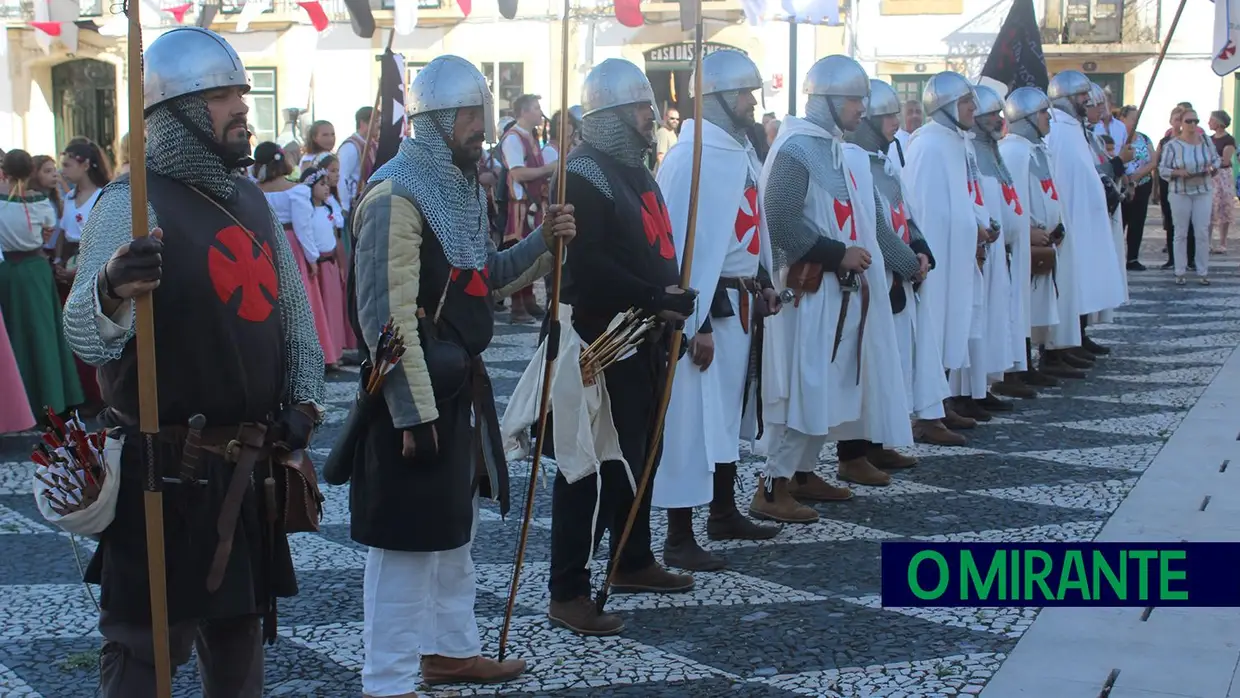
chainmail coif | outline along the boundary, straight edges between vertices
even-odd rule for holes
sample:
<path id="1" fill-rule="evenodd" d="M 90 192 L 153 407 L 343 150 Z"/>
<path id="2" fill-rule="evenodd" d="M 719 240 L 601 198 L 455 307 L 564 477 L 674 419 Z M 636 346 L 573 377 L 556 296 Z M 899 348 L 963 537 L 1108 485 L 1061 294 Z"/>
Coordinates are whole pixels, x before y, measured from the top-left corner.
<path id="1" fill-rule="evenodd" d="M 236 191 L 235 174 L 228 169 L 218 155 L 189 130 L 170 110 L 175 106 L 180 108 L 188 119 L 207 134 L 214 133 L 206 103 L 200 95 L 183 96 L 155 107 L 145 119 L 147 136 L 146 151 L 147 166 L 152 172 L 193 186 L 222 200 L 229 200 Z"/>
<path id="2" fill-rule="evenodd" d="M 1007 127 L 1009 134 L 1018 135 L 1035 144 L 1039 144 L 1043 142 L 1045 134 L 1041 133 L 1032 119 L 1027 117 L 1008 123 Z"/>
<path id="3" fill-rule="evenodd" d="M 416 114 L 413 118 L 413 136 L 402 141 L 396 155 L 370 177 L 369 185 L 390 179 L 410 192 L 441 245 L 448 261 L 454 268 L 482 270 L 495 246 L 489 235 L 486 195 L 477 182 L 475 171 L 464 172 L 454 163 L 452 151 L 442 134 L 452 133 L 457 112 L 453 108 Z"/>
<path id="4" fill-rule="evenodd" d="M 835 98 L 822 95 L 811 95 L 807 101 L 805 119 L 824 129 L 837 138 L 843 138 L 843 131 L 836 121 L 835 114 L 838 113 L 839 104 L 830 100 L 842 98 Z"/>
<path id="5" fill-rule="evenodd" d="M 582 137 L 583 141 L 612 157 L 622 164 L 630 167 L 643 166 L 645 155 L 653 146 L 620 111 L 629 105 L 590 113 L 583 118 L 582 129 Z"/>
<path id="6" fill-rule="evenodd" d="M 875 119 L 864 118 L 858 128 L 845 135 L 845 140 L 858 146 L 871 153 L 886 152 L 891 142 L 884 137 L 881 131 L 881 118 Z"/>
<path id="7" fill-rule="evenodd" d="M 734 90 L 707 95 L 702 104 L 702 118 L 720 128 L 740 144 L 744 145 L 748 139 L 744 126 L 738 126 L 731 107 L 724 105 L 735 105 L 739 94 L 739 90 Z"/>
<path id="8" fill-rule="evenodd" d="M 1003 162 L 998 149 L 998 144 L 992 132 L 981 125 L 980 119 L 975 122 L 972 132 L 976 135 L 974 141 L 978 169 L 982 175 L 998 179 L 1003 184 L 1011 185 L 1013 181 L 1009 171 Z"/>

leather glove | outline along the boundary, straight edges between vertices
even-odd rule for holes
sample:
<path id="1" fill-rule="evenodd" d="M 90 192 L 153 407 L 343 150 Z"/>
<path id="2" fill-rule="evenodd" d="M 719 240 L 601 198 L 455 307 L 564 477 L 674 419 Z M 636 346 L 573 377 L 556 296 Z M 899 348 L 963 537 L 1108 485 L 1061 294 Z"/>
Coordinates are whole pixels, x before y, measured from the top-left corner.
<path id="1" fill-rule="evenodd" d="M 679 294 L 675 294 L 662 291 L 660 296 L 656 297 L 656 308 L 660 311 L 670 311 L 681 315 L 687 317 L 693 313 L 697 296 L 697 290 L 690 289 Z"/>
<path id="2" fill-rule="evenodd" d="M 315 418 L 310 412 L 311 408 L 294 405 L 286 407 L 280 412 L 275 421 L 275 431 L 273 443 L 276 448 L 288 451 L 294 451 L 304 449 L 308 447 L 312 438 L 315 425 Z"/>
<path id="3" fill-rule="evenodd" d="M 104 266 L 103 273 L 107 295 L 112 298 L 128 299 L 147 291 L 143 286 L 158 282 L 161 278 L 162 256 L 162 242 L 155 234 L 133 240 L 118 249 Z"/>

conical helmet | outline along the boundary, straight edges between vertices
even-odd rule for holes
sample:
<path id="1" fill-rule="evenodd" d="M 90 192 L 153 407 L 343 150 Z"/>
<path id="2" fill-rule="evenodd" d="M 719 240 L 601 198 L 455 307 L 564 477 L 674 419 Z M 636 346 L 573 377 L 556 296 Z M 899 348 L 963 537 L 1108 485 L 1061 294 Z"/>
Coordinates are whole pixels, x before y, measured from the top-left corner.
<path id="1" fill-rule="evenodd" d="M 410 86 L 410 113 L 414 115 L 442 110 L 481 106 L 484 112 L 485 137 L 488 142 L 495 142 L 495 125 L 493 98 L 484 76 L 471 62 L 454 55 L 444 55 L 434 59 L 420 70 Z"/>
<path id="2" fill-rule="evenodd" d="M 964 76 L 952 71 L 944 71 L 933 76 L 925 86 L 922 97 L 923 108 L 928 116 L 936 112 L 952 105 L 964 97 L 975 95 L 974 88 Z"/>
<path id="3" fill-rule="evenodd" d="M 892 86 L 882 80 L 870 79 L 870 93 L 866 105 L 866 118 L 893 115 L 898 115 L 901 110 L 900 98 Z"/>
<path id="4" fill-rule="evenodd" d="M 149 113 L 154 107 L 182 96 L 225 87 L 240 87 L 248 92 L 250 84 L 244 65 L 234 48 L 220 35 L 207 29 L 196 27 L 177 27 L 162 34 L 148 45 L 143 55 L 144 91 L 144 112 Z"/>
<path id="5" fill-rule="evenodd" d="M 586 77 L 582 91 L 582 117 L 608 109 L 633 104 L 648 103 L 655 111 L 655 120 L 659 121 L 660 117 L 651 85 L 645 74 L 637 65 L 622 59 L 610 58 L 595 66 Z"/>
<path id="6" fill-rule="evenodd" d="M 978 84 L 973 87 L 975 93 L 977 97 L 977 108 L 975 114 L 978 116 L 992 114 L 1002 112 L 1004 108 L 1004 102 L 997 91 L 986 85 Z"/>
<path id="7" fill-rule="evenodd" d="M 763 83 L 762 76 L 756 64 L 745 54 L 736 50 L 718 50 L 702 58 L 702 90 L 705 95 L 741 90 L 761 89 Z M 696 73 L 690 77 L 690 94 L 695 97 Z"/>
<path id="8" fill-rule="evenodd" d="M 832 97 L 841 97 L 868 98 L 870 93 L 870 81 L 865 71 L 857 61 L 844 55 L 831 55 L 818 60 L 809 70 L 806 75 L 803 93 L 807 95 L 818 95 Z"/>

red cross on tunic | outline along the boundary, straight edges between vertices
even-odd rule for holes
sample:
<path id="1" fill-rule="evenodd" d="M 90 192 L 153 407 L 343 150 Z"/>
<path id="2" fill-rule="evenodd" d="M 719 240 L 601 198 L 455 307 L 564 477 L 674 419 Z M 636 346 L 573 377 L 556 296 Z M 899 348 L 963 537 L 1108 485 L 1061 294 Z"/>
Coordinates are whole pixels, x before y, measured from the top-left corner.
<path id="1" fill-rule="evenodd" d="M 845 221 L 850 222 L 850 235 L 849 239 L 852 241 L 857 241 L 857 235 L 855 221 L 851 202 L 843 202 L 837 199 L 834 202 L 834 210 L 838 227 L 843 233 Z"/>
<path id="2" fill-rule="evenodd" d="M 1013 206 L 1014 212 L 1018 215 L 1022 215 L 1022 209 L 1017 192 L 1011 184 L 1003 183 L 1002 188 L 1005 204 Z"/>
<path id="3" fill-rule="evenodd" d="M 980 183 L 971 179 L 968 182 L 968 192 L 974 199 L 974 203 L 980 206 L 984 204 Z"/>
<path id="4" fill-rule="evenodd" d="M 470 275 L 467 283 L 465 284 L 464 291 L 467 295 L 475 297 L 484 297 L 488 295 L 490 291 L 489 282 L 489 271 L 486 266 L 481 270 L 468 270 Z M 456 282 L 463 271 L 454 267 L 450 273 L 450 278 L 452 282 Z"/>
<path id="5" fill-rule="evenodd" d="M 759 221 L 759 213 L 757 203 L 757 191 L 755 187 L 746 187 L 738 211 L 735 223 L 735 234 L 738 242 L 744 243 L 746 234 L 752 234 L 746 248 L 749 253 L 755 256 L 759 254 L 760 248 Z"/>
<path id="6" fill-rule="evenodd" d="M 903 203 L 891 206 L 891 213 L 892 227 L 894 231 L 906 244 L 910 242 L 910 233 L 906 215 Z"/>
<path id="7" fill-rule="evenodd" d="M 1044 193 L 1049 193 L 1052 200 L 1058 201 L 1057 191 L 1054 184 L 1053 180 L 1048 178 L 1041 180 L 1041 186 Z"/>

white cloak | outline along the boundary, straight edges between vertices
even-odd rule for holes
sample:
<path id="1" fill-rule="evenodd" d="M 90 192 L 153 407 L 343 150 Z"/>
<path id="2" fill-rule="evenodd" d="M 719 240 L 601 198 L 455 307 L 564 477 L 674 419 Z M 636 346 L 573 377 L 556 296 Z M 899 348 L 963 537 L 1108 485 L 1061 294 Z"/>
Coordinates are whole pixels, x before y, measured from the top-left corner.
<path id="1" fill-rule="evenodd" d="M 1023 243 L 1013 244 L 1012 267 L 1011 271 L 1013 287 L 1018 289 L 1019 297 L 1014 292 L 1013 319 L 1014 330 L 1021 332 L 1019 356 L 1024 363 L 1024 339 L 1032 336 L 1032 327 L 1058 324 L 1059 319 L 1055 286 L 1048 277 L 1040 277 L 1035 284 L 1031 277 L 1032 263 L 1029 232 L 1032 225 L 1047 226 L 1048 233 L 1057 226 L 1059 218 L 1057 199 L 1050 199 L 1053 190 L 1049 179 L 1045 192 L 1041 183 L 1031 177 L 1032 144 L 1025 137 L 1009 135 L 1000 141 L 1000 151 L 1006 166 L 1013 179 L 1013 187 L 1022 206 L 1019 215 L 1009 206 L 1010 215 L 1005 215 L 1005 226 L 1022 236 Z M 1016 370 L 1025 370 L 1018 366 Z"/>
<path id="2" fill-rule="evenodd" d="M 935 319 L 926 330 L 940 335 L 919 337 L 919 349 L 932 342 L 936 344 L 944 369 L 957 369 L 968 365 L 968 342 L 973 324 L 975 285 L 978 274 L 975 260 L 978 221 L 970 192 L 966 161 L 969 146 L 966 133 L 929 121 L 910 136 L 903 173 L 903 182 L 910 216 L 916 221 L 936 259 L 936 269 L 921 286 L 921 301 L 927 304 Z"/>
<path id="3" fill-rule="evenodd" d="M 1009 360 L 1007 371 L 1023 371 L 1027 369 L 1025 341 L 1029 336 L 1030 326 L 1029 318 L 1031 266 L 1029 209 L 1025 197 L 1018 188 L 1013 174 L 1013 184 L 1001 186 L 1003 199 L 1001 224 L 1007 247 L 1010 249 L 1008 322 Z M 1004 164 L 1010 174 L 1012 169 L 1004 157 Z M 1003 158 L 1002 140 L 999 145 L 999 156 Z"/>
<path id="4" fill-rule="evenodd" d="M 1047 144 L 1050 151 L 1053 176 L 1059 193 L 1066 236 L 1071 238 L 1075 247 L 1076 288 L 1079 314 L 1086 314 L 1117 307 L 1124 302 L 1124 282 L 1116 255 L 1116 249 L 1102 181 L 1099 177 L 1093 148 L 1086 139 L 1079 120 L 1057 108 L 1051 110 L 1052 122 Z M 1061 275 L 1059 282 L 1061 286 L 1065 283 Z"/>
<path id="5" fill-rule="evenodd" d="M 1009 242 L 1008 231 L 1004 223 L 1005 201 L 1003 186 L 998 178 L 979 174 L 983 195 L 983 204 L 989 218 L 999 224 L 1000 231 L 998 237 L 988 247 L 987 258 L 982 270 L 985 322 L 981 357 L 971 357 L 971 370 L 980 369 L 989 376 L 1003 373 L 1011 368 L 1013 361 L 1011 346 L 1011 278 L 1007 261 L 1006 246 Z"/>
<path id="6" fill-rule="evenodd" d="M 751 337 L 740 325 L 738 305 L 751 299 L 728 290 L 736 316 L 710 319 L 716 354 L 710 367 L 702 372 L 686 354 L 677 366 L 667 418 L 661 462 L 655 476 L 652 504 L 661 508 L 690 508 L 711 502 L 715 464 L 739 461 L 739 440 L 755 436 L 756 424 L 742 425 L 742 411 Z M 694 313 L 686 323 L 686 343 L 706 321 L 720 277 L 752 277 L 757 274 L 760 254 L 769 269 L 770 245 L 757 220 L 756 190 L 746 192 L 746 172 L 756 185 L 762 167 L 749 141 L 743 146 L 717 126 L 704 121 L 697 221 L 690 286 L 701 293 Z M 656 179 L 667 206 L 679 259 L 684 256 L 692 175 L 693 143 L 697 136 L 694 120 L 683 123 L 679 140 L 663 158 Z"/>

